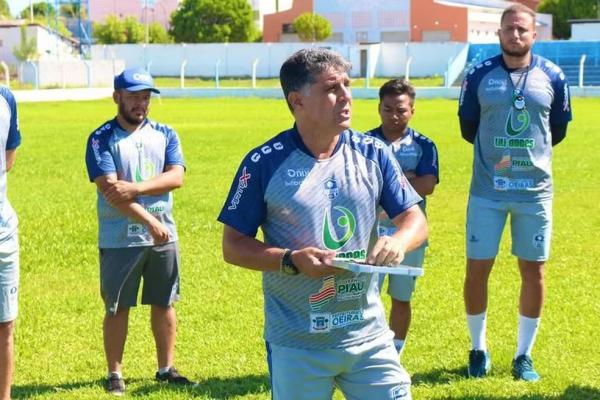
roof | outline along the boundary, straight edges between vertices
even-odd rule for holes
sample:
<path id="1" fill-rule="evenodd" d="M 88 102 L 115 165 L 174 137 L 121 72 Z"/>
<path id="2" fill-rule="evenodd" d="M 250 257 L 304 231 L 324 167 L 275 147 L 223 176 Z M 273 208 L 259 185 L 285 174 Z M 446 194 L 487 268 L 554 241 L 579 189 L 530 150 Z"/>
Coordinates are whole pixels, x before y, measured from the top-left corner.
<path id="1" fill-rule="evenodd" d="M 471 8 L 482 8 L 503 10 L 509 6 L 515 4 L 515 2 L 508 1 L 502 0 L 434 0 L 434 2 L 440 4 L 449 6 Z"/>
<path id="2" fill-rule="evenodd" d="M 65 36 L 54 30 L 44 25 L 37 22 L 30 22 L 25 19 L 21 19 L 17 20 L 0 20 L 0 29 L 7 28 L 12 28 L 24 26 L 29 27 L 29 26 L 38 27 L 47 31 L 52 34 L 59 36 L 62 40 L 70 42 L 74 45 L 79 45 L 79 41 L 73 38 Z"/>
<path id="3" fill-rule="evenodd" d="M 571 19 L 567 20 L 567 22 L 572 24 L 587 23 L 593 23 L 600 24 L 600 19 Z"/>

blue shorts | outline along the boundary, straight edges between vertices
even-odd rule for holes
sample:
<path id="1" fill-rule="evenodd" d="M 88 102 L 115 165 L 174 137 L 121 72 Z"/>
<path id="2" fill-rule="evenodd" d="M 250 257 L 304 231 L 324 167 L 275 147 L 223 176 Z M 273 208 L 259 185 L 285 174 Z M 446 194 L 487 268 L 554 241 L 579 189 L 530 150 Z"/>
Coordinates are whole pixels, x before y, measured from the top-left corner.
<path id="1" fill-rule="evenodd" d="M 19 269 L 19 247 L 18 236 L 16 233 L 11 236 L 0 243 L 0 322 L 9 322 L 15 320 L 18 314 Z"/>
<path id="2" fill-rule="evenodd" d="M 467 212 L 466 231 L 466 242 L 467 258 L 472 259 L 493 259 L 497 255 L 502 234 L 508 214 L 510 215 L 512 244 L 512 254 L 521 259 L 529 261 L 545 261 L 549 258 L 552 227 L 552 200 L 546 200 L 538 202 L 503 202 L 490 200 L 470 195 Z"/>
<path id="3" fill-rule="evenodd" d="M 409 302 L 415 289 L 416 281 L 416 277 L 396 275 L 379 274 L 379 287 L 381 291 L 386 275 L 388 276 L 388 289 L 387 293 L 394 299 L 400 301 Z M 422 268 L 424 260 L 426 246 L 422 246 L 406 254 L 402 264 L 405 265 Z"/>
<path id="4" fill-rule="evenodd" d="M 363 400 L 367 399 L 390 400 L 411 400 L 410 387 L 411 383 L 409 375 L 399 363 L 398 354 L 394 347 L 391 334 L 387 334 L 372 341 L 348 348 L 321 350 L 309 350 L 290 348 L 267 343 L 267 350 L 273 400 L 326 400 L 332 398 L 335 385 L 339 387 L 347 400 Z"/>

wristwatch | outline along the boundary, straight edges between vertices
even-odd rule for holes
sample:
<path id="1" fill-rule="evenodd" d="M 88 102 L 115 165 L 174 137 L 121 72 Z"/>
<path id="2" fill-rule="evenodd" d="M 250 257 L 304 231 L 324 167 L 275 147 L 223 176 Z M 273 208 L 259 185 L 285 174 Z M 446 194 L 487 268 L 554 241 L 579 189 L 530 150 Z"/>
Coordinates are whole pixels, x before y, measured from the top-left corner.
<path id="1" fill-rule="evenodd" d="M 285 249 L 282 258 L 281 257 L 280 271 L 285 274 L 291 276 L 299 274 L 299 272 L 298 268 L 294 265 L 291 256 L 293 251 L 289 249 Z"/>

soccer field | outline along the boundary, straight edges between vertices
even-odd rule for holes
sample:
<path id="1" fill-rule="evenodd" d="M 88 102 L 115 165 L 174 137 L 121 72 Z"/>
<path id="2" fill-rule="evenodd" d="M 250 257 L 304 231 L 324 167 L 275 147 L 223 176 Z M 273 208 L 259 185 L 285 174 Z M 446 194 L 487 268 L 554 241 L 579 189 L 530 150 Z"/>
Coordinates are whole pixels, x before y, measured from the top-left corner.
<path id="1" fill-rule="evenodd" d="M 491 377 L 479 381 L 464 378 L 469 345 L 462 299 L 464 268 L 464 223 L 473 148 L 459 137 L 456 100 L 417 100 L 416 113 L 411 126 L 431 137 L 439 146 L 441 182 L 428 202 L 430 246 L 425 262 L 426 274 L 418 283 L 413 304 L 413 322 L 402 360 L 413 379 L 414 399 L 514 400 L 519 399 L 600 399 L 600 277 L 598 273 L 600 216 L 600 175 L 597 168 L 600 115 L 600 99 L 573 99 L 574 118 L 565 141 L 555 148 L 554 164 L 555 190 L 552 256 L 546 270 L 547 294 L 540 332 L 532 355 L 543 380 L 533 384 L 513 381 L 509 368 L 516 346 L 519 276 L 514 258 L 510 254 L 510 240 L 505 238 L 490 283 L 488 339 L 493 361 Z M 129 398 L 160 399 L 270 399 L 262 326 L 261 274 L 225 264 L 221 256 L 221 224 L 215 222 L 240 160 L 247 151 L 292 124 L 292 118 L 283 100 L 236 99 L 153 99 L 151 118 L 172 125 L 180 135 L 187 164 L 186 183 L 175 194 L 175 216 L 178 226 L 182 258 L 182 301 L 177 305 L 178 327 L 176 365 L 182 373 L 201 383 L 197 389 L 178 389 L 158 385 L 153 379 L 156 366 L 148 307 L 139 307 L 131 312 L 129 336 L 125 352 L 124 371 Z M 87 180 L 84 158 L 87 135 L 117 112 L 111 100 L 88 102 L 32 103 L 19 105 L 23 141 L 14 168 L 9 175 L 9 197 L 20 218 L 21 266 L 20 314 L 16 330 L 16 368 L 13 399 L 107 399 L 102 384 L 106 371 L 101 334 L 103 307 L 99 294 L 95 186 Z M 376 100 L 355 100 L 352 127 L 361 131 L 377 126 Z"/>

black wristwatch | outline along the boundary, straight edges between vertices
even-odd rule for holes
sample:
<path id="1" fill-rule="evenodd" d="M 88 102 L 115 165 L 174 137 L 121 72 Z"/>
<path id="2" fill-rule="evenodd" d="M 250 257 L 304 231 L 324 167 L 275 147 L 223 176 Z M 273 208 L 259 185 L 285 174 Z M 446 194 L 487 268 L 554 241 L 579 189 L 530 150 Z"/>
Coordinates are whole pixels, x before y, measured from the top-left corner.
<path id="1" fill-rule="evenodd" d="M 291 257 L 292 253 L 292 250 L 286 248 L 281 259 L 280 270 L 283 273 L 290 276 L 299 274 L 299 272 L 298 268 L 294 265 Z"/>

